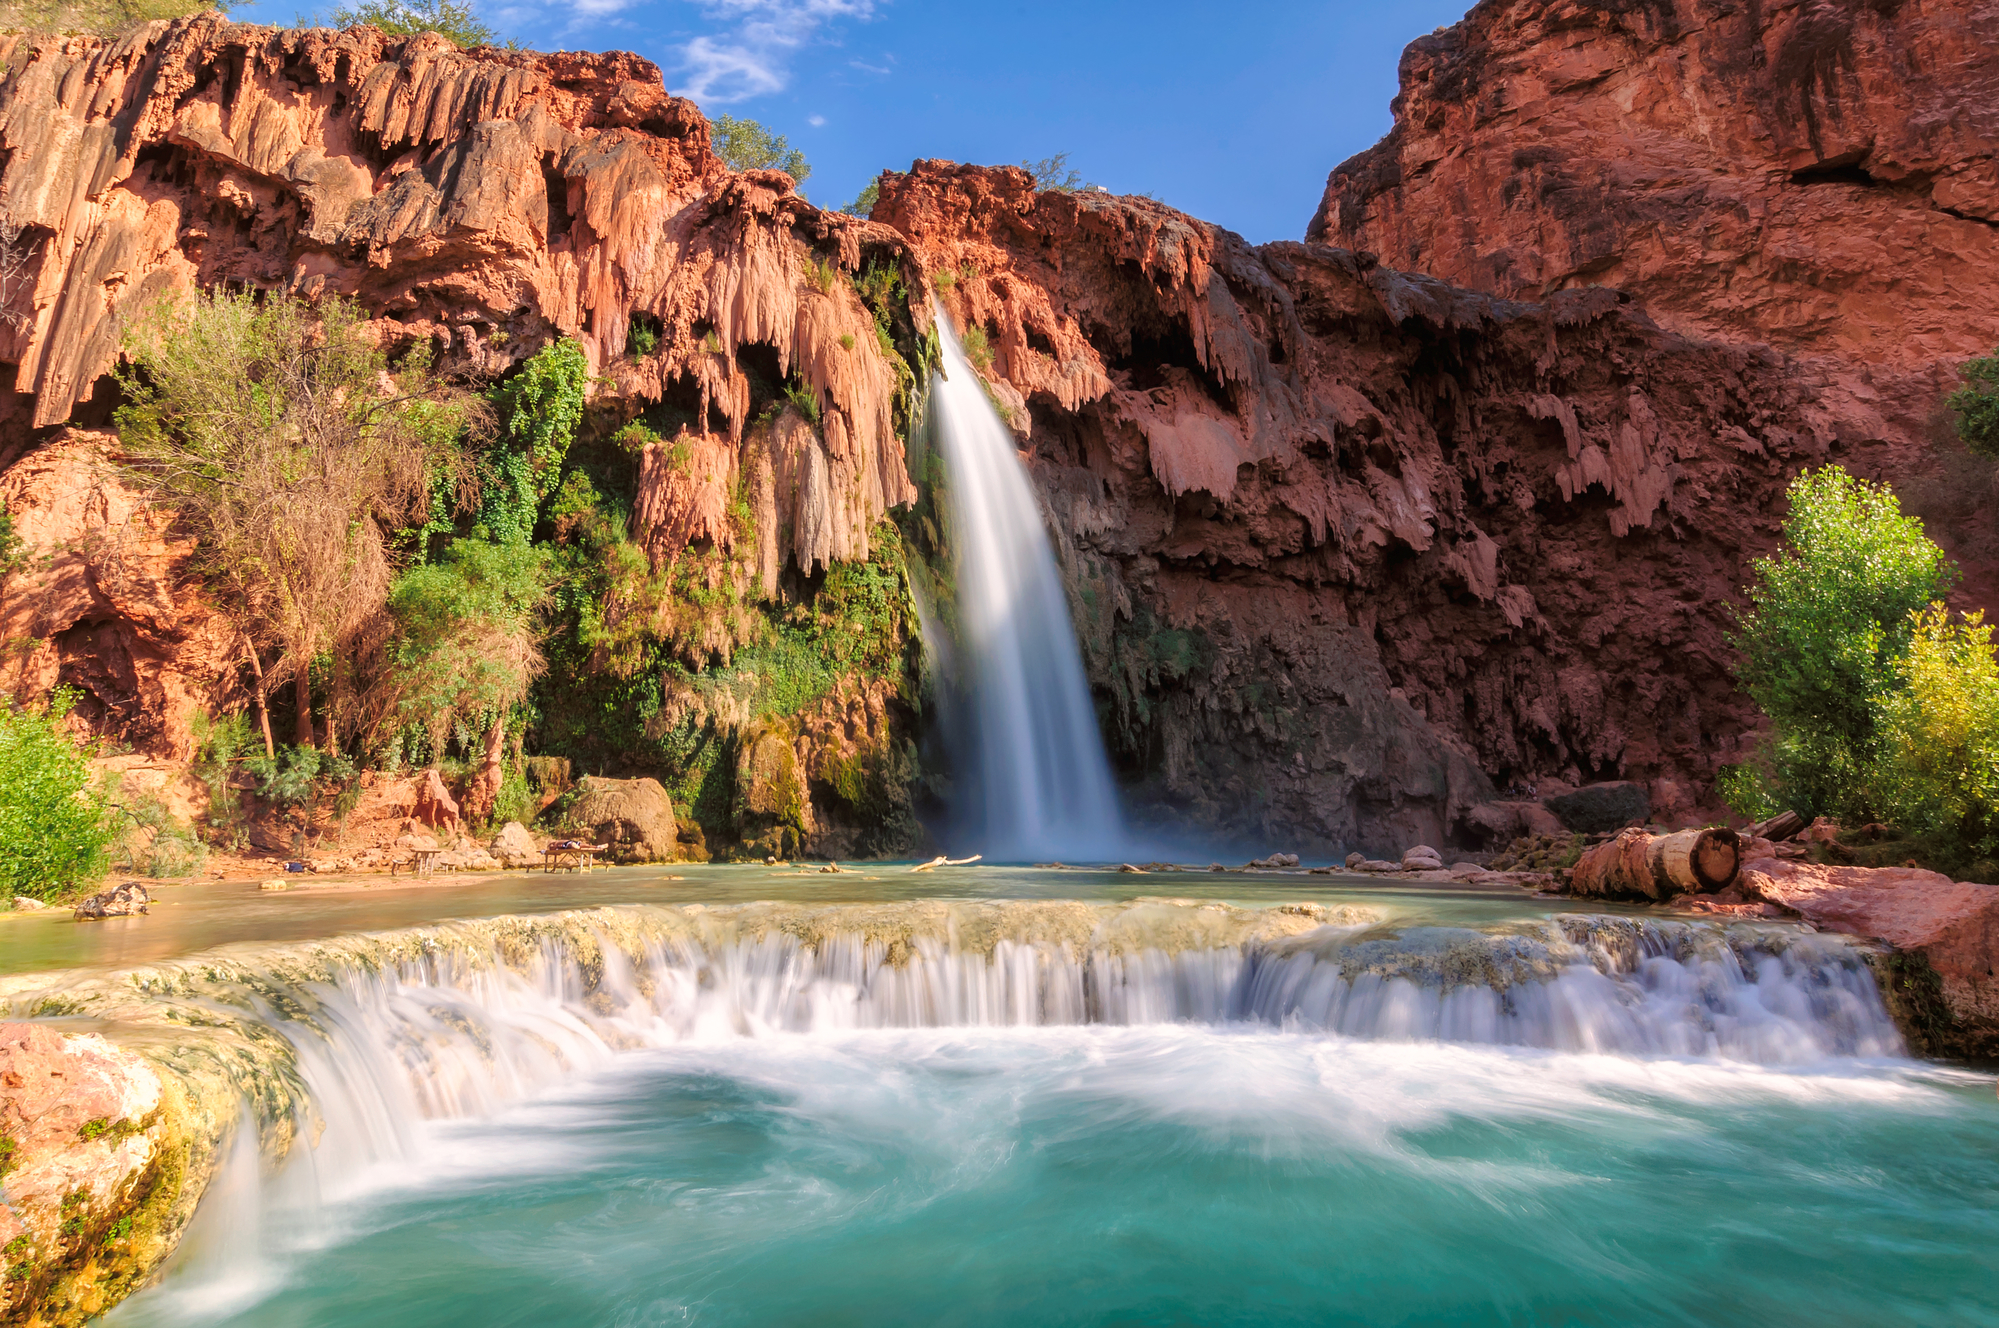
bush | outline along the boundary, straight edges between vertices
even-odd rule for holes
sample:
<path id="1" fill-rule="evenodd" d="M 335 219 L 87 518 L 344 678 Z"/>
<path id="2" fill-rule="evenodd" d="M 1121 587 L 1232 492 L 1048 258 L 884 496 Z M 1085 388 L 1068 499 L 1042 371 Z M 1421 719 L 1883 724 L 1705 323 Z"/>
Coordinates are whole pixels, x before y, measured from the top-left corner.
<path id="1" fill-rule="evenodd" d="M 86 756 L 61 724 L 73 703 L 73 694 L 59 691 L 44 708 L 17 707 L 8 696 L 0 695 L 0 846 L 0 887 L 9 897 L 19 895 L 48 900 L 93 882 L 106 871 L 112 832 L 102 791 L 93 787 Z"/>
<path id="2" fill-rule="evenodd" d="M 799 186 L 811 175 L 811 169 L 801 149 L 791 147 L 786 136 L 774 133 L 757 121 L 737 118 L 724 114 L 711 119 L 711 141 L 715 151 L 732 170 L 738 172 L 763 169 L 778 169 L 789 175 Z"/>
<path id="3" fill-rule="evenodd" d="M 1740 615 L 1735 643 L 1743 655 L 1737 676 L 1774 725 L 1774 764 L 1787 801 L 1800 813 L 1866 820 L 1877 801 L 1870 787 L 1877 748 L 1876 718 L 1885 700 L 1905 685 L 1896 663 L 1907 651 L 1915 612 L 1943 596 L 1957 570 L 1923 533 L 1919 520 L 1902 515 L 1893 490 L 1854 478 L 1836 465 L 1801 473 L 1789 488 L 1790 512 L 1783 525 L 1789 548 L 1754 564 L 1757 581 L 1746 590 L 1752 607 Z"/>
<path id="4" fill-rule="evenodd" d="M 1980 457 L 1999 458 L 1999 348 L 1992 355 L 1967 362 L 1959 371 L 1964 385 L 1945 400 L 1945 407 L 1956 414 L 1957 433 L 1969 450 Z"/>
<path id="5" fill-rule="evenodd" d="M 1999 662 L 1995 662 L 1991 628 L 1978 612 L 1953 622 L 1946 607 L 1938 603 L 1914 616 L 1907 652 L 1896 664 L 1903 688 L 1885 697 L 1880 706 L 1881 760 L 1876 782 L 1885 815 L 1898 829 L 1944 840 L 1961 854 L 1977 858 L 1999 857 Z"/>
<path id="6" fill-rule="evenodd" d="M 340 28 L 369 25 L 389 35 L 413 35 L 434 31 L 462 48 L 496 44 L 498 33 L 479 19 L 471 5 L 447 0 L 359 0 L 357 4 L 340 6 L 329 17 L 329 25 Z"/>
<path id="7" fill-rule="evenodd" d="M 1746 764 L 1720 766 L 1715 785 L 1715 796 L 1738 815 L 1752 822 L 1765 820 L 1783 810 L 1778 801 L 1777 791 L 1766 774 L 1755 766 Z"/>
<path id="8" fill-rule="evenodd" d="M 207 819 L 213 841 L 233 851 L 247 843 L 247 820 L 233 778 L 238 759 L 251 750 L 258 737 L 246 715 L 235 715 L 213 719 L 197 712 L 191 726 L 197 754 L 190 770 L 205 786 L 209 800 Z"/>
<path id="9" fill-rule="evenodd" d="M 115 775 L 104 791 L 114 814 L 115 836 L 112 847 L 113 862 L 118 870 L 157 878 L 184 877 L 199 873 L 206 861 L 207 848 L 190 825 L 175 818 L 158 797 L 148 793 L 125 790 Z"/>
<path id="10" fill-rule="evenodd" d="M 547 598 L 550 555 L 546 546 L 464 539 L 454 542 L 440 562 L 410 569 L 395 583 L 387 607 L 397 626 L 391 682 L 398 718 L 425 726 L 433 755 L 440 755 L 453 726 L 505 711 L 522 700 L 544 664 L 537 640 L 536 619 Z"/>

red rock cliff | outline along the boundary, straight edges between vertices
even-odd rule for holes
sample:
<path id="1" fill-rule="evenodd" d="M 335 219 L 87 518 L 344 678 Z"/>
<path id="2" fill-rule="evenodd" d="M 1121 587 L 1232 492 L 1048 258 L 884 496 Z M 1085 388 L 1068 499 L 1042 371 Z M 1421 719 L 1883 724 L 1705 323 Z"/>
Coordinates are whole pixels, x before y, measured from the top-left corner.
<path id="1" fill-rule="evenodd" d="M 1387 263 L 1514 299 L 1592 284 L 1635 295 L 1663 325 L 1689 335 L 1774 345 L 1799 358 L 1840 417 L 1844 438 L 1907 441 L 1925 436 L 1958 362 L 1999 345 L 1999 5 L 1987 0 L 1675 0 L 1484 0 L 1460 23 L 1412 43 L 1403 56 L 1391 134 L 1334 170 L 1307 237 L 1376 253 Z"/>
<path id="2" fill-rule="evenodd" d="M 1841 423 L 1772 352 L 1691 341 L 1660 329 L 1625 297 L 1605 289 L 1562 291 L 1535 305 L 1479 295 L 1313 243 L 1257 246 L 1147 200 L 1035 191 L 1023 171 L 924 163 L 885 180 L 875 217 L 900 228 L 944 284 L 953 317 L 986 330 L 999 397 L 1010 401 L 1065 551 L 1094 678 L 1111 700 L 1114 745 L 1157 800 L 1217 825 L 1397 846 L 1449 830 L 1485 785 L 1463 756 L 1503 783 L 1546 775 L 1645 779 L 1668 814 L 1683 810 L 1737 748 L 1750 715 L 1727 675 L 1726 598 L 1750 553 L 1769 546 L 1785 475 L 1837 446 Z"/>

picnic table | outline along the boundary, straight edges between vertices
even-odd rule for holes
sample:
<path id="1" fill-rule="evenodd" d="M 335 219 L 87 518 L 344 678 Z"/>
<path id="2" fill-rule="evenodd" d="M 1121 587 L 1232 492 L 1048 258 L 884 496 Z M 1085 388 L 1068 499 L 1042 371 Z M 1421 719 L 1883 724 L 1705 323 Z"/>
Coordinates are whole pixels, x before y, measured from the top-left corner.
<path id="1" fill-rule="evenodd" d="M 573 841 L 560 841 L 549 844 L 544 851 L 544 872 L 552 872 L 557 870 L 588 871 L 596 855 L 608 851 L 609 845 L 594 845 Z"/>
<path id="2" fill-rule="evenodd" d="M 440 848 L 434 849 L 418 849 L 413 850 L 414 856 L 412 865 L 416 876 L 428 876 L 435 871 L 436 861 L 444 850 Z"/>

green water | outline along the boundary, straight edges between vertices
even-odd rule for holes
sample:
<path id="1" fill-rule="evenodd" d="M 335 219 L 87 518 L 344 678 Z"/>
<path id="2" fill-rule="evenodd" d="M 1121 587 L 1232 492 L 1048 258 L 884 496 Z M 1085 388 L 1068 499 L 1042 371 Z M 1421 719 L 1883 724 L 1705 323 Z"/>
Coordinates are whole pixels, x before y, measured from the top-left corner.
<path id="1" fill-rule="evenodd" d="M 267 1212 L 221 1256 L 196 1247 L 180 1276 L 112 1316 L 117 1324 L 309 1325 L 990 1324 L 1886 1325 L 1999 1324 L 1999 1122 L 1989 1082 L 1903 1064 L 1846 1065 L 1780 1073 L 1750 1066 L 1335 1040 L 1266 1030 L 1171 1025 L 1121 1029 L 931 1030 L 751 1039 L 642 1052 L 493 1119 L 432 1127 L 407 1162 L 346 1178 L 344 1195 L 300 1215 Z"/>

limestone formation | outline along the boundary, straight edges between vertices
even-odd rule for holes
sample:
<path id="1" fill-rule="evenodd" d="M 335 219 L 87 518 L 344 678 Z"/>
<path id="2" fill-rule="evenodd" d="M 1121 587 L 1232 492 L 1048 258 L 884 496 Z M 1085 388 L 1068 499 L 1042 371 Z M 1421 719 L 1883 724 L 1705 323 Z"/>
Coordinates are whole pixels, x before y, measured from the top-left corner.
<path id="1" fill-rule="evenodd" d="M 151 897 L 145 886 L 136 881 L 129 881 L 91 895 L 75 905 L 74 916 L 77 920 L 100 920 L 106 918 L 148 914 Z"/>
<path id="2" fill-rule="evenodd" d="M 593 842 L 609 845 L 612 858 L 622 861 L 671 861 L 677 839 L 674 813 L 668 796 L 658 780 L 647 778 L 624 780 L 587 776 L 578 781 L 579 796 L 569 810 L 568 820 L 587 828 Z"/>
<path id="3" fill-rule="evenodd" d="M 542 860 L 542 848 L 533 835 L 518 821 L 508 821 L 494 837 L 488 846 L 491 856 L 503 866 L 514 868 L 526 867 L 540 864 Z"/>

